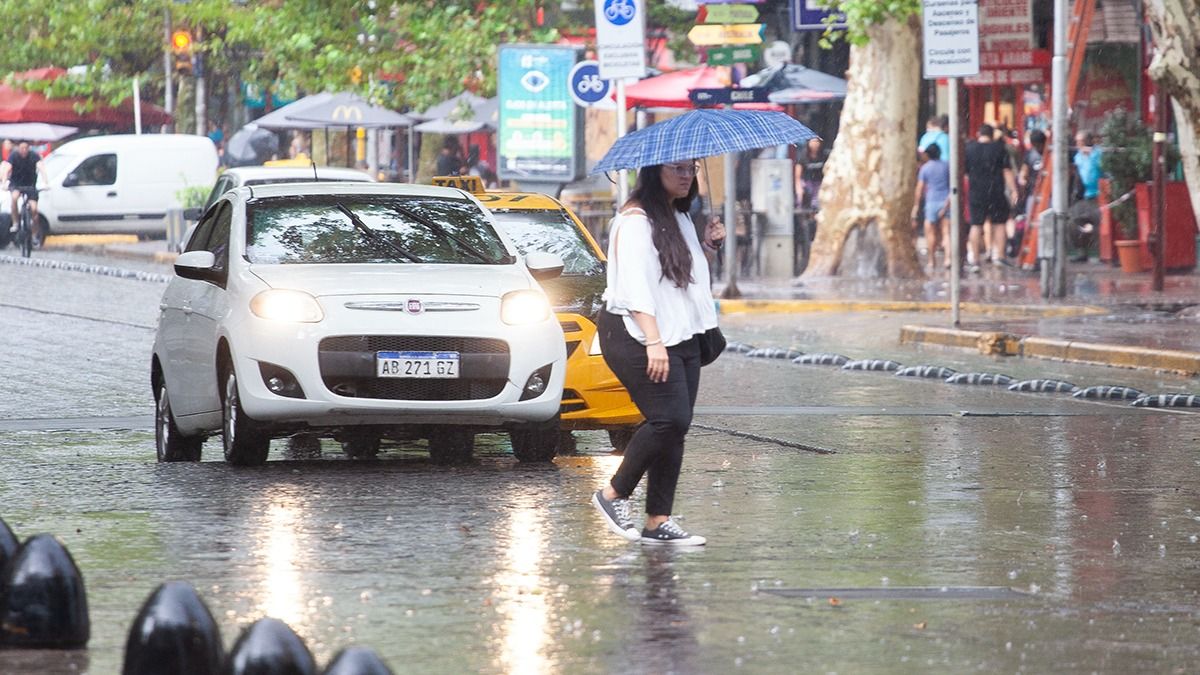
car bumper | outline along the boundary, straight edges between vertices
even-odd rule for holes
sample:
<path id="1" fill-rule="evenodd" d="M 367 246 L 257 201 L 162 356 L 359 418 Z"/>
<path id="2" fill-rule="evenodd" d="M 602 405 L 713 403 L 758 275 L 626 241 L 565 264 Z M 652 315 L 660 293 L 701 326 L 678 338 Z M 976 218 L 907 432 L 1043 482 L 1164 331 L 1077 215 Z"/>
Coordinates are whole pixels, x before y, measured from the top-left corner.
<path id="1" fill-rule="evenodd" d="M 249 417 L 267 424 L 321 426 L 457 424 L 492 427 L 549 420 L 558 413 L 565 374 L 565 346 L 556 320 L 525 326 L 501 326 L 481 330 L 478 317 L 438 317 L 424 326 L 437 325 L 436 336 L 417 328 L 415 318 L 386 312 L 358 312 L 350 322 L 335 319 L 309 324 L 279 324 L 250 316 L 230 334 L 244 337 L 230 343 L 243 409 Z M 405 378 L 377 378 L 374 373 L 375 351 L 393 350 L 389 345 L 406 344 L 401 338 L 434 343 L 470 346 L 482 341 L 506 345 L 508 358 L 501 370 L 497 361 L 469 351 L 461 354 L 460 379 L 398 381 Z M 282 368 L 302 389 L 301 397 L 283 396 L 268 388 L 267 379 Z M 549 367 L 549 375 L 544 391 L 536 396 L 524 390 L 533 372 Z M 486 379 L 487 386 L 471 384 Z M 454 398 L 439 397 L 449 391 Z M 434 347 L 442 352 L 456 349 Z"/>
<path id="2" fill-rule="evenodd" d="M 558 314 L 567 347 L 566 378 L 560 411 L 562 428 L 572 430 L 589 430 L 613 428 L 639 424 L 644 418 L 624 387 L 612 372 L 601 355 L 590 355 L 588 351 L 596 332 L 596 327 L 590 320 L 578 314 Z"/>

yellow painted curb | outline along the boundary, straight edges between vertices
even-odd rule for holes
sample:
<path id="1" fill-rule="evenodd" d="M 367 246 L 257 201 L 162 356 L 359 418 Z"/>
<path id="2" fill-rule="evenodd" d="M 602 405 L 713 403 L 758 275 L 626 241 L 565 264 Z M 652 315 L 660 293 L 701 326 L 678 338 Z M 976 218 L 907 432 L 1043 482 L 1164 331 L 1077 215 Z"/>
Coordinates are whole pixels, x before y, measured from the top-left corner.
<path id="1" fill-rule="evenodd" d="M 120 244 L 137 243 L 138 239 L 137 235 L 111 234 L 82 234 L 78 235 L 50 235 L 45 239 L 44 246 L 48 248 L 64 248 L 90 246 L 98 246 L 112 244 Z"/>
<path id="2" fill-rule="evenodd" d="M 1169 372 L 1191 376 L 1200 375 L 1200 353 L 1065 340 L 1032 336 L 1022 336 L 1000 332 L 976 331 L 937 327 L 906 325 L 901 328 L 900 343 L 941 345 L 947 347 L 976 350 L 981 353 L 1040 358 L 1060 361 Z"/>
<path id="3" fill-rule="evenodd" d="M 735 300 L 721 299 L 719 303 L 721 314 L 760 313 L 819 313 L 881 311 L 904 312 L 920 312 L 951 311 L 950 303 L 930 301 L 844 300 Z M 1084 305 L 1012 305 L 960 302 L 960 311 L 972 314 L 1000 316 L 1021 316 L 1054 317 L 1090 315 L 1108 313 L 1104 308 Z"/>

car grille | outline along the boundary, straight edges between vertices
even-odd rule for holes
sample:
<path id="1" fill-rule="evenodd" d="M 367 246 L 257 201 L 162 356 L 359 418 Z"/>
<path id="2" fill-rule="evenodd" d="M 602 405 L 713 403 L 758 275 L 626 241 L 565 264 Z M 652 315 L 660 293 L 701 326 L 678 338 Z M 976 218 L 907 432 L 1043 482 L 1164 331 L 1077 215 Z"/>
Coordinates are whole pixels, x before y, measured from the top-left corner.
<path id="1" fill-rule="evenodd" d="M 471 377 L 469 372 L 464 372 L 462 377 L 454 379 L 420 379 L 384 378 L 328 373 L 322 367 L 322 378 L 327 389 L 339 396 L 374 399 L 428 401 L 479 400 L 495 397 L 501 393 L 507 382 L 507 378 Z M 487 355 L 501 355 L 504 360 L 503 372 L 507 372 L 508 343 L 497 339 L 448 336 L 408 336 L 374 335 L 370 336 L 340 336 L 325 338 L 320 342 L 319 350 L 323 352 L 355 352 L 373 354 L 379 351 L 455 351 L 464 356 L 472 354 Z"/>
<path id="2" fill-rule="evenodd" d="M 564 389 L 562 397 L 562 401 L 560 407 L 560 414 L 563 414 L 587 409 L 587 405 L 580 394 L 576 391 L 571 389 Z"/>

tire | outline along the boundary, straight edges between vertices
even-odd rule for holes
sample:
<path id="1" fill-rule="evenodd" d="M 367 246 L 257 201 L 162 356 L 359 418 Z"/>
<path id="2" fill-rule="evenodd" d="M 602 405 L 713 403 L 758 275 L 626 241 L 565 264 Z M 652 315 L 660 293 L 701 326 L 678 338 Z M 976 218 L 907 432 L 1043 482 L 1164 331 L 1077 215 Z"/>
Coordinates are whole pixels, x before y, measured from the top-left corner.
<path id="1" fill-rule="evenodd" d="M 236 374 L 230 366 L 224 378 L 224 394 L 222 402 L 222 431 L 224 455 L 228 463 L 241 466 L 257 466 L 265 463 L 269 450 L 270 436 L 263 432 L 245 413 L 240 404 Z"/>
<path id="2" fill-rule="evenodd" d="M 431 462 L 435 464 L 448 465 L 466 463 L 472 459 L 475 436 L 474 430 L 461 428 L 438 428 L 431 431 L 428 438 L 428 442 Z"/>
<path id="3" fill-rule="evenodd" d="M 30 221 L 31 217 L 27 210 L 23 209 L 20 215 L 21 223 L 17 233 L 18 247 L 21 253 L 22 257 L 30 257 L 32 250 L 32 241 L 33 237 L 32 228 Z"/>
<path id="4" fill-rule="evenodd" d="M 619 454 L 623 454 L 634 434 L 640 426 L 640 424 L 613 429 L 609 429 L 608 434 L 615 453 Z"/>
<path id="5" fill-rule="evenodd" d="M 290 460 L 320 459 L 322 450 L 321 439 L 317 435 L 310 433 L 297 433 L 287 438 L 287 446 L 285 450 L 285 457 Z"/>
<path id="6" fill-rule="evenodd" d="M 577 440 L 571 431 L 565 430 L 560 430 L 557 452 L 558 456 L 571 455 L 575 455 L 578 453 Z"/>
<path id="7" fill-rule="evenodd" d="M 352 437 L 342 441 L 342 448 L 344 453 L 351 459 L 373 459 L 377 457 L 380 449 L 381 439 L 377 436 L 364 435 Z"/>
<path id="8" fill-rule="evenodd" d="M 32 249 L 39 250 L 43 248 L 49 229 L 48 224 L 43 216 L 39 215 L 35 222 L 33 222 L 30 230 L 31 236 L 30 244 Z"/>
<path id="9" fill-rule="evenodd" d="M 155 393 L 156 405 L 156 416 L 155 430 L 157 458 L 159 462 L 195 462 L 200 460 L 203 442 L 203 436 L 186 437 L 178 429 L 172 414 L 165 383 L 158 383 Z"/>
<path id="10" fill-rule="evenodd" d="M 559 421 L 557 417 L 548 422 L 527 425 L 513 429 L 509 432 L 513 453 L 519 462 L 551 462 L 557 454 L 560 437 Z"/>

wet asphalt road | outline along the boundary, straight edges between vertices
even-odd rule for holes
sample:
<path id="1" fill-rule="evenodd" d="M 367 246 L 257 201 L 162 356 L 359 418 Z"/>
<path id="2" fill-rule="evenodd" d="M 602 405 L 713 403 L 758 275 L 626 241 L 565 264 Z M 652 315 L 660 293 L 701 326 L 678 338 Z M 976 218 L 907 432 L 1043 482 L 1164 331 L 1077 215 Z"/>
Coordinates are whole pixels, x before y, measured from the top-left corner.
<path id="1" fill-rule="evenodd" d="M 728 355 L 706 370 L 677 500 L 681 523 L 711 539 L 703 551 L 651 551 L 621 541 L 605 530 L 586 500 L 618 464 L 601 433 L 579 433 L 579 453 L 544 467 L 515 464 L 503 436 L 484 437 L 470 466 L 445 468 L 427 464 L 420 445 L 387 447 L 378 462 L 349 462 L 327 441 L 320 458 L 293 458 L 279 441 L 266 467 L 233 470 L 211 440 L 200 464 L 158 465 L 154 458 L 147 366 L 161 283 L 0 264 L 0 319 L 7 347 L 0 357 L 0 514 L 20 536 L 53 531 L 68 546 L 85 575 L 94 630 L 88 650 L 76 652 L 0 652 L 0 673 L 118 673 L 126 631 L 141 602 L 161 580 L 184 579 L 194 583 L 216 616 L 229 647 L 243 626 L 264 615 L 283 619 L 302 635 L 321 663 L 351 643 L 371 645 L 396 669 L 426 672 L 1190 672 L 1200 656 L 1200 415 L 1075 400 L 1063 395 L 1010 393 L 998 387 L 958 386 Z M 912 315 L 763 315 L 726 318 L 728 335 L 751 343 L 1041 377 L 1197 393 L 1197 382 L 1167 376 L 898 346 L 898 326 Z"/>

